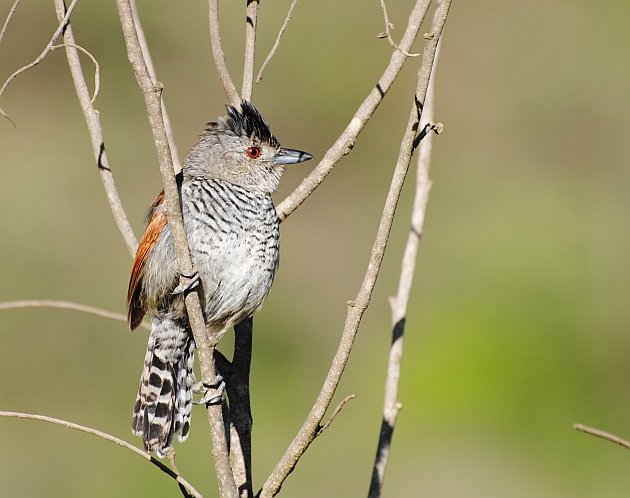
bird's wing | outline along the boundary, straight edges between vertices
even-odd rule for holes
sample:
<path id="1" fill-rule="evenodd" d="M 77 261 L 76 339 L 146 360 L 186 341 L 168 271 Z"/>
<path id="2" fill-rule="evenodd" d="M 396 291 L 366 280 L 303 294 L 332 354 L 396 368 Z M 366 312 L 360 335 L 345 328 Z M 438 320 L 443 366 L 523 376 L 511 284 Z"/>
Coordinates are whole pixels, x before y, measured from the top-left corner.
<path id="1" fill-rule="evenodd" d="M 128 324 L 131 330 L 136 329 L 140 324 L 146 312 L 146 310 L 141 301 L 142 282 L 146 263 L 159 237 L 167 222 L 166 212 L 164 203 L 165 199 L 164 191 L 157 196 L 154 202 L 149 213 L 149 222 L 137 249 L 130 278 L 127 297 L 128 320 Z"/>

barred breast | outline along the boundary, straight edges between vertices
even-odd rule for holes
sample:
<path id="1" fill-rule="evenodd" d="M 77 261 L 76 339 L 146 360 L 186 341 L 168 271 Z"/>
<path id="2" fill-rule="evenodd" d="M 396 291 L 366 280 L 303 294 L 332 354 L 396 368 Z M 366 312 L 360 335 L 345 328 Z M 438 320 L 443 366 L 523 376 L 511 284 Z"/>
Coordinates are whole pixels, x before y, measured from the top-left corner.
<path id="1" fill-rule="evenodd" d="M 183 212 L 192 258 L 203 284 L 206 320 L 215 322 L 225 330 L 260 308 L 272 285 L 279 258 L 279 222 L 271 196 L 260 192 L 254 192 L 225 181 L 214 179 L 195 178 L 184 182 L 182 186 Z"/>

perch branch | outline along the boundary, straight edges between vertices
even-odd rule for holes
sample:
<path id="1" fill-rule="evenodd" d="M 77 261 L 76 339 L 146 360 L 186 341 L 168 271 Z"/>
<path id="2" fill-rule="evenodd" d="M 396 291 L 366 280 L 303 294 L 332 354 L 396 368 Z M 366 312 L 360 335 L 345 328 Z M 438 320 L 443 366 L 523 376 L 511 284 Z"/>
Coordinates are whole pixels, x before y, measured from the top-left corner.
<path id="1" fill-rule="evenodd" d="M 0 98 L 9 84 L 19 75 L 37 65 L 48 55 L 54 43 L 60 35 L 68 23 L 71 14 L 78 0 L 73 0 L 62 19 L 60 21 L 51 39 L 41 53 L 35 60 L 19 69 L 9 76 L 0 89 Z M 13 124 L 13 122 L 0 106 L 0 113 Z M 10 12 L 10 17 L 17 5 L 14 4 L 14 8 Z"/>
<path id="2" fill-rule="evenodd" d="M 0 416 L 3 417 L 27 419 L 42 421 L 90 434 L 114 443 L 127 449 L 147 460 L 176 481 L 187 490 L 190 495 L 197 498 L 202 498 L 202 495 L 189 483 L 185 479 L 148 453 L 113 435 L 88 427 L 64 420 L 42 415 L 8 411 L 0 411 Z"/>
<path id="3" fill-rule="evenodd" d="M 574 424 L 574 429 L 587 434 L 606 440 L 621 446 L 627 449 L 630 449 L 630 441 L 625 440 L 615 435 L 596 429 L 586 426 L 582 424 Z"/>
<path id="4" fill-rule="evenodd" d="M 133 14 L 129 0 L 116 0 L 129 59 L 134 73 L 143 95 L 158 157 L 166 197 L 168 226 L 172 235 L 179 271 L 183 274 L 191 274 L 193 270 L 179 199 L 179 194 L 172 165 L 170 152 L 161 112 L 161 85 L 153 83 L 145 62 L 136 30 Z M 186 294 L 185 301 L 190 325 L 194 336 L 201 373 L 202 383 L 210 385 L 216 384 L 217 377 L 214 360 L 216 338 L 207 335 L 201 306 L 200 295 L 201 289 L 197 288 Z M 230 464 L 221 405 L 206 405 L 212 441 L 212 452 L 219 489 L 219 493 L 222 498 L 239 498 Z"/>
<path id="5" fill-rule="evenodd" d="M 407 58 L 402 52 L 397 50 L 392 53 L 389 63 L 378 82 L 362 103 L 350 122 L 316 167 L 287 198 L 282 201 L 277 208 L 278 215 L 282 221 L 299 207 L 323 181 L 343 156 L 350 152 L 357 137 L 384 97 L 400 72 Z M 415 40 L 431 0 L 417 0 L 408 19 L 407 27 L 400 43 L 401 49 L 408 52 Z"/>
<path id="6" fill-rule="evenodd" d="M 265 69 L 268 64 L 275 54 L 279 46 L 282 37 L 287 27 L 290 20 L 291 20 L 293 11 L 296 5 L 298 0 L 293 0 L 289 8 L 289 10 L 277 36 L 273 46 L 263 63 L 260 69 L 256 78 L 256 83 L 258 83 L 262 80 L 262 76 Z"/>
<path id="7" fill-rule="evenodd" d="M 135 254 L 138 243 L 121 201 L 108 160 L 105 148 L 99 113 L 94 107 L 84 76 L 71 25 L 68 22 L 63 34 L 64 45 L 66 49 L 66 55 L 77 95 L 89 133 L 94 156 L 109 205 L 118 228 L 132 256 Z M 63 0 L 54 0 L 57 16 L 61 20 L 61 24 L 65 25 L 64 19 L 68 18 L 69 13 L 65 11 L 65 5 Z"/>
<path id="8" fill-rule="evenodd" d="M 242 88 L 241 97 L 246 100 L 251 101 L 253 88 L 255 63 L 256 36 L 259 4 L 259 0 L 247 0 L 246 17 L 246 37 L 245 42 L 244 65 Z"/>
<path id="9" fill-rule="evenodd" d="M 389 352 L 388 364 L 385 384 L 382 420 L 370 487 L 368 494 L 368 498 L 378 498 L 381 494 L 394 429 L 401 406 L 398 400 L 398 394 L 403 353 L 403 342 L 408 302 L 413 282 L 417 258 L 431 186 L 430 169 L 432 142 L 433 136 L 430 132 L 423 142 L 418 154 L 417 165 L 416 187 L 411 218 L 411 224 L 402 260 L 397 295 L 389 300 L 392 308 L 392 340 Z M 438 44 L 422 114 L 422 122 L 429 122 L 433 120 L 435 82 L 435 72 L 439 54 Z"/>
<path id="10" fill-rule="evenodd" d="M 287 477 L 316 436 L 322 420 L 334 394 L 346 365 L 364 312 L 369 303 L 383 259 L 397 204 L 413 151 L 413 145 L 420 116 L 417 102 L 424 102 L 437 42 L 441 34 L 446 15 L 444 11 L 439 22 L 434 26 L 433 35 L 425 44 L 422 67 L 418 83 L 415 102 L 410 113 L 407 129 L 400 148 L 400 152 L 369 261 L 365 276 L 355 299 L 349 302 L 347 315 L 341 339 L 331 367 L 316 401 L 303 425 L 285 453 L 266 481 L 261 491 L 261 498 L 268 498 L 276 495 Z M 411 17 L 417 14 L 417 4 Z M 416 20 L 421 23 L 421 17 Z"/>
<path id="11" fill-rule="evenodd" d="M 241 100 L 228 70 L 225 60 L 225 55 L 222 46 L 219 23 L 219 13 L 218 0 L 209 0 L 209 25 L 211 46 L 214 62 L 226 94 L 228 98 L 233 105 L 238 105 Z"/>

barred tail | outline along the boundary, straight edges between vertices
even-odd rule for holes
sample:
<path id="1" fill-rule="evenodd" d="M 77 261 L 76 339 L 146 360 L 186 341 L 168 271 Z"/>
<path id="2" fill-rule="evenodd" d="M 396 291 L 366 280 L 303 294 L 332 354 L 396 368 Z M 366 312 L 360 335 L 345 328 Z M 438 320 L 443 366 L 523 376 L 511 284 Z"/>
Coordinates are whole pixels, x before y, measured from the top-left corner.
<path id="1" fill-rule="evenodd" d="M 183 442 L 189 434 L 192 403 L 193 365 L 194 341 L 185 324 L 168 317 L 161 317 L 153 320 L 137 397 L 133 413 L 132 430 L 135 435 L 142 437 L 146 450 L 155 452 L 160 456 L 164 456 L 171 447 L 174 435 L 180 432 L 178 439 Z"/>

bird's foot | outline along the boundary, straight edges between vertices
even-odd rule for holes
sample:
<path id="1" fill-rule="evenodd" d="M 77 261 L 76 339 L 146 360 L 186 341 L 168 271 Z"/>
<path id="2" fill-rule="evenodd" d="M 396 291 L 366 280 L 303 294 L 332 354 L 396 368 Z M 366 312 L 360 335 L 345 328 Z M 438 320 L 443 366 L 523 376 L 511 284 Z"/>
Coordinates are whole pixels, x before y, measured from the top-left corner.
<path id="1" fill-rule="evenodd" d="M 210 384 L 210 383 L 199 382 L 193 385 L 192 389 L 194 393 L 200 394 L 204 395 L 198 400 L 193 401 L 193 404 L 202 405 L 221 404 L 226 385 L 224 379 L 219 373 L 215 378 L 215 382 Z"/>
<path id="2" fill-rule="evenodd" d="M 179 283 L 175 289 L 170 293 L 174 295 L 183 294 L 192 290 L 198 286 L 200 282 L 200 278 L 198 272 L 194 271 L 190 273 L 180 273 L 180 278 Z"/>

